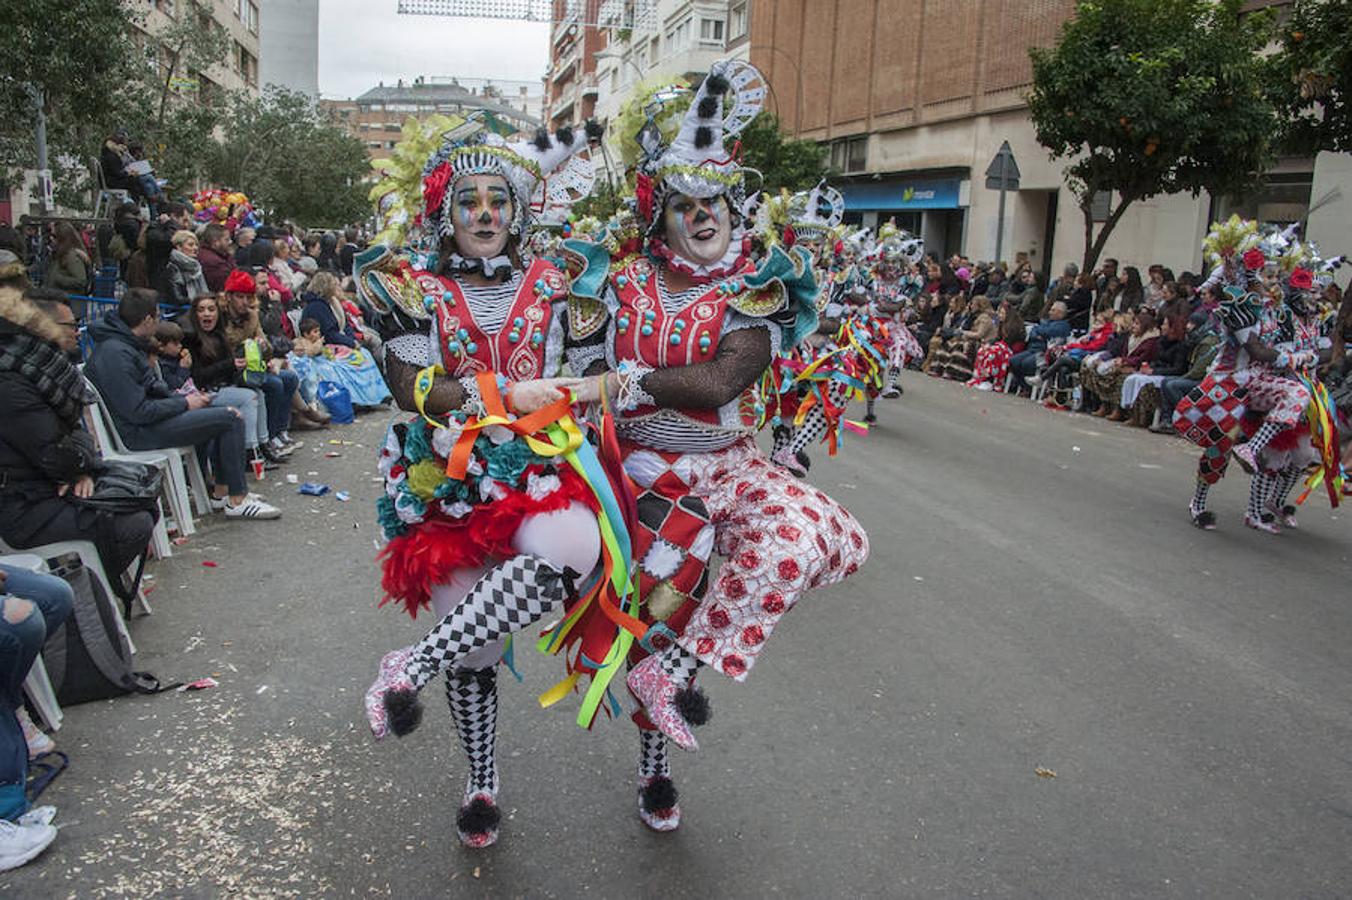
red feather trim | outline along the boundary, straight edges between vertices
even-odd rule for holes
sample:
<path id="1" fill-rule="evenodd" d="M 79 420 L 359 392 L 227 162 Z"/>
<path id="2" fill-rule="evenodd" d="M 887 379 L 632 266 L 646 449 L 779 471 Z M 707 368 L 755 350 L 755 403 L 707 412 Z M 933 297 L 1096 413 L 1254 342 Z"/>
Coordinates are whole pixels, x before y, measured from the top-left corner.
<path id="1" fill-rule="evenodd" d="M 583 479 L 570 469 L 559 468 L 560 488 L 538 500 L 521 491 L 511 491 L 502 499 L 475 507 L 471 513 L 462 519 L 431 518 L 390 541 L 377 557 L 383 569 L 382 584 L 384 596 L 379 605 L 398 601 L 412 617 L 429 604 L 431 588 L 445 582 L 452 571 L 459 568 L 477 568 L 494 559 L 507 559 L 517 554 L 511 542 L 526 516 L 562 510 L 575 500 L 595 511 L 599 508 L 594 494 Z"/>
<path id="2" fill-rule="evenodd" d="M 653 222 L 654 187 L 651 179 L 647 174 L 640 173 L 636 175 L 635 193 L 639 214 L 645 222 Z"/>
<path id="3" fill-rule="evenodd" d="M 452 175 L 451 166 L 447 161 L 435 167 L 434 171 L 423 179 L 423 190 L 424 208 L 428 213 L 435 214 L 439 211 Z"/>

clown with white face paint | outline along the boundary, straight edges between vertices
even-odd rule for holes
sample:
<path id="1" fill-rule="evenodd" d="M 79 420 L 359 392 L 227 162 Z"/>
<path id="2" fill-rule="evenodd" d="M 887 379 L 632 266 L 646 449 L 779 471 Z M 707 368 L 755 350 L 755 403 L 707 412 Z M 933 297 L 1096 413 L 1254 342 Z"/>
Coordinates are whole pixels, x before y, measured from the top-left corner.
<path id="1" fill-rule="evenodd" d="M 507 142 L 471 118 L 433 136 L 429 159 L 402 188 L 415 196 L 399 200 L 418 214 L 437 251 L 420 257 L 421 266 L 382 245 L 358 256 L 357 281 L 365 299 L 386 318 L 387 380 L 401 407 L 418 415 L 391 427 L 378 463 L 387 488 L 377 507 L 387 543 L 381 554 L 385 599 L 403 605 L 411 615 L 428 608 L 444 618 L 422 642 L 388 653 L 366 698 L 367 718 L 376 737 L 411 732 L 421 718 L 416 693 L 441 671 L 447 672 L 447 698 L 470 768 L 457 821 L 458 836 L 468 847 L 488 847 L 499 835 L 498 776 L 495 754 L 497 699 L 495 672 L 510 636 L 552 611 L 563 612 L 573 593 L 570 583 L 597 568 L 601 545 L 596 495 L 560 457 L 540 455 L 521 422 L 567 416 L 569 405 L 558 378 L 569 317 L 568 280 L 553 264 L 524 253 L 537 184 L 564 166 L 600 132 L 589 126 L 586 138 L 567 129 L 526 142 Z"/>
<path id="2" fill-rule="evenodd" d="M 757 114 L 766 91 L 759 72 L 743 62 L 717 62 L 694 95 L 662 88 L 633 102 L 643 126 L 637 135 L 620 133 L 638 145 L 635 207 L 647 237 L 647 254 L 614 267 L 604 247 L 565 240 L 565 247 L 609 275 L 599 295 L 610 315 L 604 333 L 572 354 L 593 353 L 578 398 L 598 400 L 612 413 L 625 471 L 642 492 L 636 501 L 640 526 L 633 552 L 649 636 L 627 680 L 640 711 L 639 809 L 644 822 L 658 831 L 676 828 L 680 815 L 667 758 L 667 740 L 695 750 L 691 726 L 705 719 L 708 709 L 692 684 L 697 668 L 706 667 L 737 681 L 745 679 L 782 617 L 810 588 L 832 585 L 855 571 L 867 559 L 868 541 L 859 523 L 839 504 L 772 465 L 754 442 L 754 388 L 775 356 L 795 345 L 818 326 L 812 261 L 803 249 L 772 246 L 758 265 L 749 260 L 751 238 L 741 217 L 743 172 L 725 145 Z M 714 551 L 724 559 L 712 584 L 707 564 Z"/>

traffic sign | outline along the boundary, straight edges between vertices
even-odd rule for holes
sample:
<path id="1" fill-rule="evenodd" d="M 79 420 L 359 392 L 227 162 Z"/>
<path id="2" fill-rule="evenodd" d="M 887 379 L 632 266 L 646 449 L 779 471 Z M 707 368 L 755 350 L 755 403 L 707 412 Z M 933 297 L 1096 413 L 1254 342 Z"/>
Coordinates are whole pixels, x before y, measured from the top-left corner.
<path id="1" fill-rule="evenodd" d="M 988 189 L 1001 190 L 1015 190 L 1019 189 L 1021 175 L 1008 141 L 1004 141 L 985 173 L 985 184 Z"/>

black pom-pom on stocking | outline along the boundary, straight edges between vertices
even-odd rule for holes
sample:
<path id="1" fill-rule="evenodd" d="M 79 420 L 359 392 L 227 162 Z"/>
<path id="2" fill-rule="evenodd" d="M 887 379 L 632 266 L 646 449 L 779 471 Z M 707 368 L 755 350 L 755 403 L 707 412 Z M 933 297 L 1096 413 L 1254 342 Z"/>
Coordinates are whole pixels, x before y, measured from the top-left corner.
<path id="1" fill-rule="evenodd" d="M 701 118 L 708 119 L 714 117 L 718 111 L 718 99 L 713 96 L 706 96 L 700 100 L 697 108 L 698 114 Z"/>
<path id="2" fill-rule="evenodd" d="M 574 132 L 571 126 L 565 126 L 558 129 L 555 134 L 555 139 L 565 147 L 571 147 L 574 141 Z"/>
<path id="3" fill-rule="evenodd" d="M 706 93 L 713 95 L 721 95 L 727 92 L 730 85 L 727 79 L 720 75 L 716 74 L 711 74 L 704 80 L 704 86 Z"/>
<path id="4" fill-rule="evenodd" d="M 706 724 L 711 717 L 712 712 L 710 703 L 703 691 L 691 685 L 680 690 L 675 694 L 674 701 L 676 708 L 684 720 L 690 725 L 696 727 Z"/>
<path id="5" fill-rule="evenodd" d="M 416 691 L 409 689 L 389 690 L 383 698 L 390 729 L 396 736 L 403 737 L 415 730 L 421 722 L 423 709 Z"/>
<path id="6" fill-rule="evenodd" d="M 713 142 L 713 133 L 712 129 L 706 126 L 701 126 L 696 129 L 695 136 L 695 148 L 702 149 L 709 147 Z"/>
<path id="7" fill-rule="evenodd" d="M 594 119 L 588 119 L 584 126 L 585 137 L 590 141 L 600 141 L 604 134 L 604 127 Z"/>
<path id="8" fill-rule="evenodd" d="M 546 129 L 541 128 L 536 131 L 533 141 L 534 146 L 542 152 L 547 151 L 550 147 L 550 139 Z"/>
<path id="9" fill-rule="evenodd" d="M 457 828 L 461 833 L 469 835 L 476 835 L 496 832 L 500 824 L 501 814 L 497 806 L 488 802 L 483 796 L 476 796 L 470 803 L 464 806 L 459 810 L 456 821 Z"/>
<path id="10" fill-rule="evenodd" d="M 673 809 L 677 805 L 679 794 L 673 782 L 669 777 L 661 776 L 655 776 L 650 783 L 640 790 L 640 804 L 643 811 L 653 814 Z"/>

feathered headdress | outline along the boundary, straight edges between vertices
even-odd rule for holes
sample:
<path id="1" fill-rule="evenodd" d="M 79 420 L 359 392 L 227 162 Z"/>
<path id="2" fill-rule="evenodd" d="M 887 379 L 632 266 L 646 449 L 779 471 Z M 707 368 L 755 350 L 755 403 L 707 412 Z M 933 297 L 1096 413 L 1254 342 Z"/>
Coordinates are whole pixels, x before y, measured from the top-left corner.
<path id="1" fill-rule="evenodd" d="M 714 64 L 694 95 L 680 83 L 644 90 L 631 102 L 620 120 L 632 124 L 641 113 L 642 123 L 636 133 L 620 135 L 627 148 L 621 156 L 633 159 L 636 169 L 635 191 L 639 216 L 651 226 L 660 216 L 663 200 L 673 192 L 703 198 L 729 194 L 734 208 L 741 208 L 744 172 L 737 158 L 738 147 L 728 145 L 761 110 L 767 90 L 760 72 L 747 62 L 725 59 Z"/>
<path id="2" fill-rule="evenodd" d="M 392 160 L 372 163 L 387 176 L 372 190 L 372 197 L 380 202 L 383 212 L 396 222 L 394 230 L 400 238 L 411 224 L 421 224 L 432 233 L 445 236 L 454 233 L 453 217 L 449 214 L 455 183 L 472 174 L 497 174 L 506 180 L 513 199 L 514 216 L 509 230 L 520 236 L 535 215 L 547 211 L 559 217 L 560 208 L 586 194 L 591 188 L 590 166 L 572 164 L 574 155 L 587 148 L 590 139 L 600 139 L 600 127 L 588 121 L 583 138 L 570 127 L 561 128 L 552 136 L 542 128 L 529 140 L 509 140 L 494 132 L 477 112 L 467 117 L 434 117 L 424 125 L 410 119 Z M 562 189 L 553 191 L 548 182 L 558 176 Z"/>
<path id="3" fill-rule="evenodd" d="M 876 243 L 870 255 L 882 263 L 890 265 L 911 264 L 919 263 L 924 255 L 924 245 L 922 240 L 897 226 L 892 219 L 879 226 Z"/>
<path id="4" fill-rule="evenodd" d="M 1213 223 L 1203 243 L 1204 256 L 1213 266 L 1237 258 L 1241 259 L 1248 270 L 1262 269 L 1267 257 L 1259 248 L 1262 239 L 1256 222 L 1242 219 L 1235 213 L 1225 222 Z"/>

